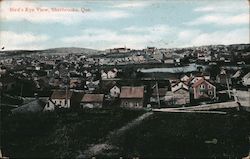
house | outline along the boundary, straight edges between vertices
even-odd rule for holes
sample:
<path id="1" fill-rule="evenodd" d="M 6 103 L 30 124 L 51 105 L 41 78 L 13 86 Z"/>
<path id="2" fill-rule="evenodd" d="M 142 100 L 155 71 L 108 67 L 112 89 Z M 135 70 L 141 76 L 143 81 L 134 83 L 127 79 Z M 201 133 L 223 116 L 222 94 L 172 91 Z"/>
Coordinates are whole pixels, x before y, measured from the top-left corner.
<path id="1" fill-rule="evenodd" d="M 189 88 L 187 84 L 181 81 L 177 81 L 176 83 L 172 83 L 171 86 L 171 91 L 174 92 L 179 89 L 182 88 L 187 89 L 188 91 Z"/>
<path id="2" fill-rule="evenodd" d="M 209 80 L 210 78 L 210 76 L 208 75 L 198 75 L 194 77 L 190 77 L 191 79 L 191 81 L 187 80 L 192 84 L 193 84 L 200 80 L 201 79 Z"/>
<path id="3" fill-rule="evenodd" d="M 242 72 L 243 71 L 239 70 L 237 71 L 236 71 L 234 75 L 233 74 L 232 78 L 236 78 L 235 79 L 240 77 L 242 73 Z"/>
<path id="4" fill-rule="evenodd" d="M 154 54 L 154 52 L 158 49 L 155 47 L 147 47 L 145 50 L 146 53 L 149 54 Z"/>
<path id="5" fill-rule="evenodd" d="M 184 86 L 186 85 L 182 85 L 182 87 L 179 87 L 173 91 L 172 90 L 173 94 L 173 104 L 178 105 L 184 105 L 190 103 L 190 94 L 189 89 Z"/>
<path id="6" fill-rule="evenodd" d="M 107 78 L 115 78 L 117 75 L 118 70 L 114 68 L 114 69 L 107 72 Z"/>
<path id="7" fill-rule="evenodd" d="M 107 73 L 102 70 L 101 73 L 101 78 L 103 79 L 107 79 L 108 77 Z"/>
<path id="8" fill-rule="evenodd" d="M 250 86 L 250 72 L 248 73 L 244 76 L 243 75 L 242 82 L 245 87 L 246 86 Z"/>
<path id="9" fill-rule="evenodd" d="M 72 78 L 72 80 L 71 78 L 69 82 L 70 88 L 76 88 L 81 86 L 82 82 L 80 78 Z"/>
<path id="10" fill-rule="evenodd" d="M 203 78 L 200 79 L 193 83 L 193 85 L 191 87 L 194 99 L 211 98 L 211 99 L 216 98 L 216 87 L 209 82 Z"/>
<path id="11" fill-rule="evenodd" d="M 125 86 L 121 88 L 121 92 L 120 96 L 121 102 L 121 107 L 134 108 L 141 108 L 143 107 L 144 95 L 144 88 L 143 86 L 135 87 L 134 87 Z"/>
<path id="12" fill-rule="evenodd" d="M 83 108 L 102 108 L 104 98 L 104 94 L 85 94 L 82 99 L 80 105 Z"/>
<path id="13" fill-rule="evenodd" d="M 163 53 L 161 53 L 161 52 L 157 50 L 158 51 L 155 51 L 151 54 L 154 59 L 158 61 L 164 60 L 163 59 Z"/>
<path id="14" fill-rule="evenodd" d="M 87 87 L 89 91 L 93 91 L 97 89 L 98 87 L 99 89 L 100 80 L 92 81 L 93 80 L 89 81 L 86 81 L 86 87 Z"/>
<path id="15" fill-rule="evenodd" d="M 174 59 L 170 58 L 165 58 L 164 61 L 164 63 L 169 64 L 174 64 Z"/>
<path id="16" fill-rule="evenodd" d="M 52 111 L 56 108 L 70 108 L 72 101 L 73 92 L 72 91 L 56 90 L 52 93 L 52 94 L 49 100 L 44 109 L 44 111 Z"/>
<path id="17" fill-rule="evenodd" d="M 120 88 L 119 87 L 115 85 L 115 86 L 110 89 L 110 96 L 116 98 L 117 96 L 118 98 L 121 92 Z"/>
<path id="18" fill-rule="evenodd" d="M 155 89 L 154 87 L 152 95 L 150 99 L 150 102 L 158 102 L 158 98 L 159 96 L 159 101 L 165 101 L 166 94 L 168 90 L 167 88 L 158 88 L 158 91 L 156 87 Z"/>
<path id="19" fill-rule="evenodd" d="M 104 50 L 108 53 L 126 53 L 131 51 L 131 49 L 130 48 L 122 47 L 120 48 L 116 48 Z"/>
<path id="20" fill-rule="evenodd" d="M 220 75 L 219 73 L 216 77 L 216 82 L 222 84 L 223 85 L 227 85 L 227 83 L 230 84 L 232 84 L 231 79 L 228 74 L 227 74 L 225 70 L 221 70 Z"/>
<path id="21" fill-rule="evenodd" d="M 86 78 L 91 78 L 92 76 L 92 74 L 90 72 L 86 71 L 84 71 Z"/>
<path id="22" fill-rule="evenodd" d="M 5 74 L 7 70 L 6 70 L 6 67 L 2 66 L 0 67 L 0 75 L 2 75 Z M 0 76 L 1 77 L 1 76 Z"/>
<path id="23" fill-rule="evenodd" d="M 181 81 L 185 82 L 189 80 L 189 77 L 187 75 L 183 75 L 180 79 Z"/>

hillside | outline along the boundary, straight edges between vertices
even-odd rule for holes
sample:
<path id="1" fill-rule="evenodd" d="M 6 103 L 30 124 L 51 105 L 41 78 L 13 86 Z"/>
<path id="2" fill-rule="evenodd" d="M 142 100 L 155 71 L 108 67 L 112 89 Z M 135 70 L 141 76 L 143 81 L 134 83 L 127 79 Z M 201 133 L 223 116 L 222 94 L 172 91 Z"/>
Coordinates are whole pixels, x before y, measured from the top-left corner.
<path id="1" fill-rule="evenodd" d="M 80 53 L 89 55 L 91 54 L 95 54 L 102 53 L 102 51 L 91 49 L 85 48 L 69 47 L 63 47 L 61 48 L 54 48 L 43 50 L 15 50 L 1 51 L 0 53 L 4 54 L 5 55 L 14 55 L 31 54 L 38 54 L 36 53 L 43 54 L 69 54 L 74 53 L 72 54 Z"/>

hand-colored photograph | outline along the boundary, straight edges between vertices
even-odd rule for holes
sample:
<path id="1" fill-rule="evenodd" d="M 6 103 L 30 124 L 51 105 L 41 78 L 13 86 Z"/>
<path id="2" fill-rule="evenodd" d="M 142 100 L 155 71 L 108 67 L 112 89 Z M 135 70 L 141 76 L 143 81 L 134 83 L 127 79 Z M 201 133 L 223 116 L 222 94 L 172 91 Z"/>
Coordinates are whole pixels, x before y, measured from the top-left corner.
<path id="1" fill-rule="evenodd" d="M 0 158 L 60 158 L 64 159 L 73 158 L 79 159 L 92 158 L 129 158 L 134 159 L 155 158 L 231 158 L 250 159 L 250 4 L 250 0 L 111 0 L 0 0 L 0 154 Z"/>

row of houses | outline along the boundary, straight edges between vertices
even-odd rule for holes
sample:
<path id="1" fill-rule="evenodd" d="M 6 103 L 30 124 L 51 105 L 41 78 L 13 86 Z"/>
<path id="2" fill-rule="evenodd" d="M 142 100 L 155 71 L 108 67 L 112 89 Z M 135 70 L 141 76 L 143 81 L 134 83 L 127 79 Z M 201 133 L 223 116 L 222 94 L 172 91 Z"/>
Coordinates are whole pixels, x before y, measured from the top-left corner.
<path id="1" fill-rule="evenodd" d="M 171 81 L 171 91 L 167 88 L 158 88 L 158 86 L 154 86 L 152 94 L 150 97 L 150 103 L 164 102 L 166 106 L 167 105 L 184 105 L 189 104 L 191 100 L 206 99 L 216 99 L 216 88 L 208 78 L 203 76 L 191 76 L 189 77 L 185 75 L 180 79 Z M 80 98 L 78 98 L 80 107 L 83 108 L 102 108 L 104 101 L 110 98 L 114 99 L 118 99 L 120 107 L 133 108 L 142 108 L 147 104 L 145 98 L 146 91 L 145 86 L 122 86 L 120 89 L 116 84 L 110 89 L 109 93 L 86 93 L 81 92 Z M 69 108 L 73 106 L 72 103 L 75 102 L 76 98 L 74 98 L 74 91 L 55 90 L 52 94 L 44 110 L 53 110 L 57 108 Z"/>
<path id="2" fill-rule="evenodd" d="M 119 98 L 121 102 L 120 106 L 122 107 L 137 108 L 142 108 L 144 103 L 144 86 L 136 87 L 124 86 L 120 88 L 116 86 L 115 85 L 112 89 L 111 87 L 110 93 L 109 95 L 113 98 Z M 73 100 L 77 100 L 74 96 L 75 92 L 71 91 L 59 90 L 55 90 L 52 94 L 47 103 L 44 109 L 46 111 L 52 111 L 58 108 L 69 108 L 73 106 L 73 102 L 77 102 Z M 105 95 L 104 94 L 92 93 L 81 93 L 79 102 L 81 108 L 102 108 L 105 97 Z"/>
<path id="3" fill-rule="evenodd" d="M 184 76 L 177 80 L 172 80 L 170 81 L 171 85 L 171 89 L 169 90 L 166 88 L 159 88 L 155 87 L 153 91 L 152 95 L 150 99 L 151 102 L 165 103 L 167 105 L 184 105 L 189 104 L 191 100 L 210 99 L 216 99 L 216 86 L 212 84 L 213 83 L 209 80 L 209 76 L 193 76 L 187 77 L 189 76 L 185 75 Z"/>

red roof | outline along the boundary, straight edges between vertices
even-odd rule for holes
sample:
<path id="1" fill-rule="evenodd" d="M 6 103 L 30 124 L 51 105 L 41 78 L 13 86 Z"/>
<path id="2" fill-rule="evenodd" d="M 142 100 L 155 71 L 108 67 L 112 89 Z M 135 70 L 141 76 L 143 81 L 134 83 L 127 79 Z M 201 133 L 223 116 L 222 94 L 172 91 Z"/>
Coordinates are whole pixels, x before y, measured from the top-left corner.
<path id="1" fill-rule="evenodd" d="M 144 96 L 144 88 L 143 86 L 137 87 L 130 87 L 124 86 L 126 87 L 122 87 L 121 90 L 120 98 L 143 98 Z"/>
<path id="2" fill-rule="evenodd" d="M 203 78 L 195 82 L 192 86 L 192 87 L 196 87 L 202 84 L 205 80 Z"/>
<path id="3" fill-rule="evenodd" d="M 192 85 L 192 87 L 196 87 L 200 85 L 204 82 L 205 82 L 213 86 L 212 84 L 207 81 L 203 78 L 199 80 Z"/>

